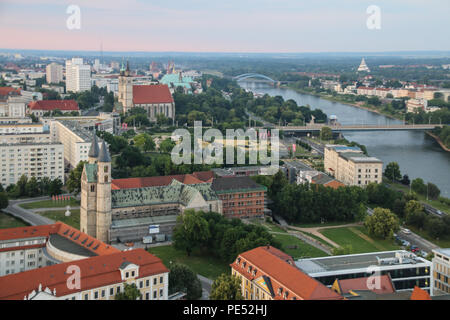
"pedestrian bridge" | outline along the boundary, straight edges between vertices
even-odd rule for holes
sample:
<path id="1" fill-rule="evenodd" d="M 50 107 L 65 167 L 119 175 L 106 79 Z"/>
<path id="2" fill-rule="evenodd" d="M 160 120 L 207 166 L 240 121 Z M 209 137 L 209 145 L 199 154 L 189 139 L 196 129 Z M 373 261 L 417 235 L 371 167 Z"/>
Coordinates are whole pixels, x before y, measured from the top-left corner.
<path id="1" fill-rule="evenodd" d="M 423 131 L 432 130 L 437 127 L 442 127 L 445 125 L 439 124 L 402 124 L 380 125 L 369 125 L 339 125 L 317 124 L 309 124 L 305 126 L 274 126 L 270 128 L 274 129 L 278 129 L 287 132 L 311 132 L 320 131 L 324 127 L 329 127 L 332 131 L 336 132 L 357 131 Z"/>

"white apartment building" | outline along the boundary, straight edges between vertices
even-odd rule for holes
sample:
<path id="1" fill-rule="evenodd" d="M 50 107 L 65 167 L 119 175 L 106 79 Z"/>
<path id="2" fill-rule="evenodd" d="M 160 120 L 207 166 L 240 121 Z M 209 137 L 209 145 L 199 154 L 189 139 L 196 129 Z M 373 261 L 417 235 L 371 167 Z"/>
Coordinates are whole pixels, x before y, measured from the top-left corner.
<path id="1" fill-rule="evenodd" d="M 72 166 L 70 167 L 76 167 L 80 161 L 88 161 L 88 153 L 93 137 L 93 133 L 83 128 L 77 121 L 65 120 L 51 120 L 50 125 L 53 141 L 58 141 L 64 145 L 64 160 Z"/>
<path id="2" fill-rule="evenodd" d="M 59 83 L 63 81 L 63 66 L 56 63 L 52 63 L 46 66 L 46 79 L 47 83 Z"/>
<path id="3" fill-rule="evenodd" d="M 86 91 L 91 89 L 91 69 L 90 65 L 83 64 L 83 58 L 72 58 L 72 60 L 66 60 L 66 92 L 77 92 Z"/>
<path id="4" fill-rule="evenodd" d="M 345 184 L 348 185 L 364 186 L 370 183 L 382 183 L 382 170 L 383 162 L 375 157 L 368 157 L 357 147 L 351 147 L 340 145 L 326 145 L 324 152 L 324 164 L 325 172 L 331 175 Z"/>
<path id="5" fill-rule="evenodd" d="M 17 183 L 17 182 L 23 174 L 29 178 L 34 176 L 38 179 L 47 177 L 53 180 L 59 178 L 64 184 L 64 145 L 60 143 L 33 143 L 29 144 L 0 144 L 0 181 L 3 187 L 7 187 L 8 185 Z"/>
<path id="6" fill-rule="evenodd" d="M 19 118 L 25 117 L 26 109 L 26 105 L 28 101 L 27 97 L 20 96 L 9 96 L 6 101 L 7 102 L 0 102 L 0 117 L 4 117 Z"/>

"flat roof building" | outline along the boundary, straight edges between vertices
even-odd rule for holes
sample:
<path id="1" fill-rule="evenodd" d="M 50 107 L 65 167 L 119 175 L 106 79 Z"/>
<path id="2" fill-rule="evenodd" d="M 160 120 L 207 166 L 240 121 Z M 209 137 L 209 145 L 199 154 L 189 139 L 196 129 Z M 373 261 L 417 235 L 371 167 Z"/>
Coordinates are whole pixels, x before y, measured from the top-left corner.
<path id="1" fill-rule="evenodd" d="M 413 290 L 415 286 L 428 291 L 432 294 L 432 263 L 424 258 L 419 257 L 412 253 L 404 250 L 398 250 L 394 251 L 376 252 L 368 253 L 314 258 L 297 260 L 295 263 L 297 267 L 322 283 L 327 286 L 332 286 L 336 279 L 341 280 L 371 276 L 375 271 L 376 275 L 385 275 L 389 274 L 396 291 L 404 291 Z"/>

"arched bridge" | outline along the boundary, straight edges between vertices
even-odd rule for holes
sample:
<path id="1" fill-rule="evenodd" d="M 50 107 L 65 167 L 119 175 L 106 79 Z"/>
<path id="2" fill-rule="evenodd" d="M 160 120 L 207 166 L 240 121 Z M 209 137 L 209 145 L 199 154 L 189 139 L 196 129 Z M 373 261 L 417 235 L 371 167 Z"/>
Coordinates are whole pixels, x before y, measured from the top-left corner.
<path id="1" fill-rule="evenodd" d="M 245 73 L 247 74 L 243 74 L 233 77 L 233 80 L 239 81 L 251 78 L 255 78 L 265 80 L 274 83 L 278 82 L 267 76 L 261 74 L 253 73 Z"/>

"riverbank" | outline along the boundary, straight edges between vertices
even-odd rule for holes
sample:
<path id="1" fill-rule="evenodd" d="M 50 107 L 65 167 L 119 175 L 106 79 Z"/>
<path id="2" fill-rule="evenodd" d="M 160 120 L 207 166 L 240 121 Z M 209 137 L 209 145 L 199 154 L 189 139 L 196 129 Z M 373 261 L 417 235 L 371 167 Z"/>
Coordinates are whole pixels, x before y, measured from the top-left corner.
<path id="1" fill-rule="evenodd" d="M 450 149 L 445 146 L 445 145 L 439 137 L 428 131 L 426 131 L 426 135 L 427 134 L 436 140 L 441 147 L 441 148 L 447 152 L 450 152 Z"/>
<path id="2" fill-rule="evenodd" d="M 381 115 L 382 115 L 391 119 L 393 119 L 403 121 L 403 118 L 399 116 L 395 116 L 389 113 L 387 113 L 381 110 L 375 109 L 355 103 L 348 102 L 340 99 L 337 99 L 328 95 L 324 95 L 297 88 L 290 87 L 289 85 L 285 85 L 280 87 L 290 89 L 302 94 L 306 94 L 318 97 L 332 102 L 336 102 L 344 104 L 361 109 Z"/>

